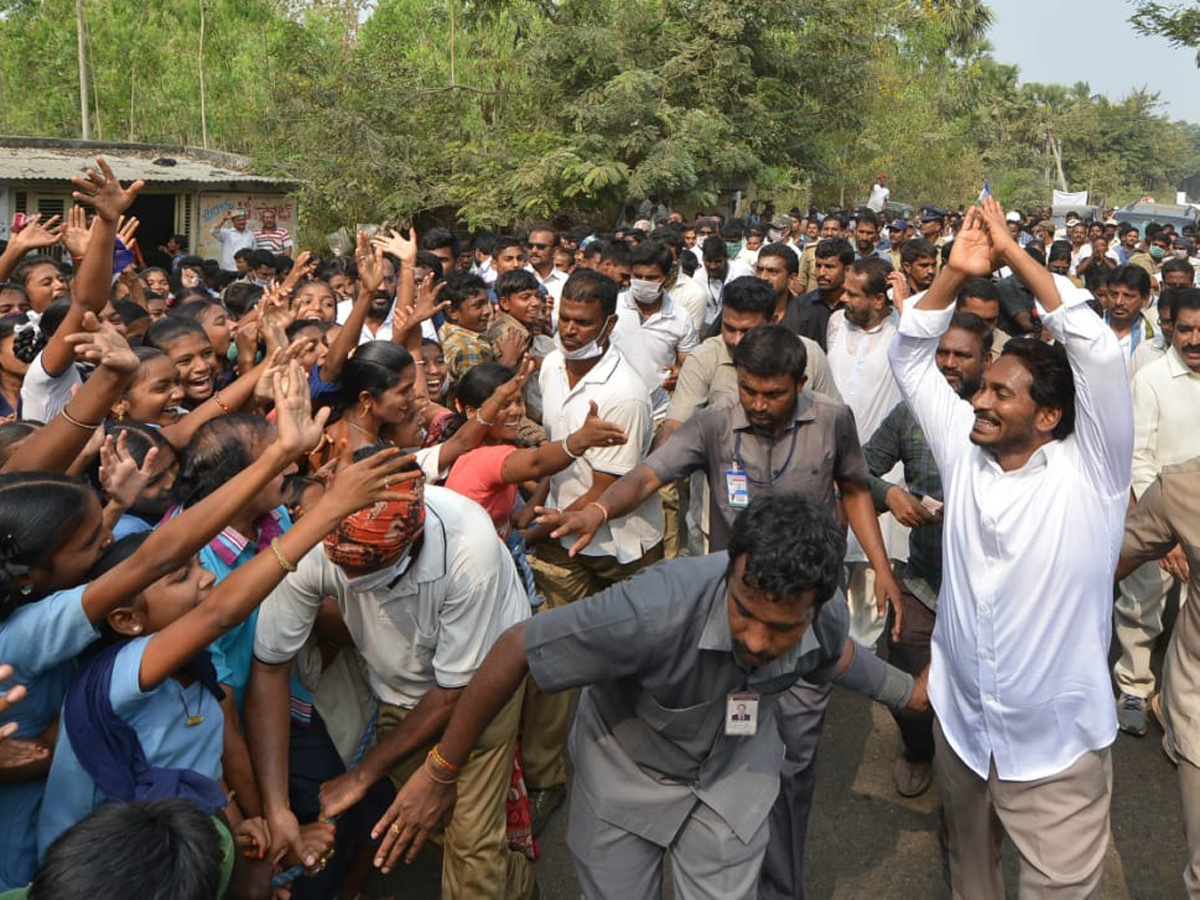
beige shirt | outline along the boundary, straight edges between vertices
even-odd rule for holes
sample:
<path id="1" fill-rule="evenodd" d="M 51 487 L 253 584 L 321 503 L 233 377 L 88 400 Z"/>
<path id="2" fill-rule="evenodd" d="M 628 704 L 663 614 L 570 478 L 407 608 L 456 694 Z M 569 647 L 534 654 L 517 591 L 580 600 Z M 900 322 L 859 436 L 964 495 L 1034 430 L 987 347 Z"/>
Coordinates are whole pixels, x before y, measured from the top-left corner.
<path id="1" fill-rule="evenodd" d="M 675 391 L 665 417 L 681 422 L 687 421 L 699 408 L 730 398 L 736 399 L 738 394 L 736 372 L 731 356 L 722 336 L 717 335 L 701 342 L 688 356 L 680 370 Z M 806 388 L 838 402 L 842 402 L 824 353 L 816 342 L 799 335 L 807 351 Z"/>
<path id="2" fill-rule="evenodd" d="M 1182 603 L 1164 659 L 1160 707 L 1166 721 L 1168 737 L 1175 751 L 1193 765 L 1200 765 L 1200 606 L 1196 600 L 1200 586 L 1200 497 L 1200 458 L 1179 464 L 1166 466 L 1142 496 L 1136 508 L 1127 519 L 1121 555 L 1123 560 L 1140 564 L 1162 557 L 1178 543 L 1185 553 L 1189 567 L 1189 602 Z"/>
<path id="3" fill-rule="evenodd" d="M 1200 429 L 1196 421 L 1196 410 L 1200 408 L 1200 374 L 1191 370 L 1172 346 L 1160 359 L 1143 367 L 1135 374 L 1132 384 L 1134 416 L 1133 491 L 1139 498 L 1149 487 L 1163 467 L 1184 462 L 1200 455 Z"/>

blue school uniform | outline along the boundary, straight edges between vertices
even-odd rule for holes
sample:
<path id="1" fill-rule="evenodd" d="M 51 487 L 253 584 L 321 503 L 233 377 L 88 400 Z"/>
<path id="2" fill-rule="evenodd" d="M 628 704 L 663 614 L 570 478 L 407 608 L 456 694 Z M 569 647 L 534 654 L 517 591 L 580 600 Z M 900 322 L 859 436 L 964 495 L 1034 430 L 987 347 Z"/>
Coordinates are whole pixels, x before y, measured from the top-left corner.
<path id="1" fill-rule="evenodd" d="M 158 768 L 191 770 L 216 781 L 221 779 L 224 719 L 219 703 L 210 691 L 197 680 L 186 687 L 172 677 L 147 692 L 139 687 L 139 673 L 143 655 L 151 637 L 141 637 L 130 641 L 116 653 L 108 695 L 113 712 L 135 730 L 147 763 Z M 43 855 L 55 838 L 108 800 L 82 765 L 73 747 L 68 722 L 63 720 L 36 830 L 39 855 Z M 187 725 L 188 717 L 201 719 L 193 726 Z"/>
<path id="2" fill-rule="evenodd" d="M 14 676 L 2 686 L 6 690 L 19 684 L 26 685 L 27 697 L 6 713 L 6 718 L 18 723 L 17 738 L 38 738 L 57 718 L 74 671 L 76 657 L 100 636 L 83 611 L 82 598 L 86 584 L 46 596 L 19 608 L 0 624 L 0 660 L 13 666 Z M 0 786 L 0 891 L 28 884 L 35 872 L 37 861 L 36 828 L 46 780 L 40 779 Z"/>

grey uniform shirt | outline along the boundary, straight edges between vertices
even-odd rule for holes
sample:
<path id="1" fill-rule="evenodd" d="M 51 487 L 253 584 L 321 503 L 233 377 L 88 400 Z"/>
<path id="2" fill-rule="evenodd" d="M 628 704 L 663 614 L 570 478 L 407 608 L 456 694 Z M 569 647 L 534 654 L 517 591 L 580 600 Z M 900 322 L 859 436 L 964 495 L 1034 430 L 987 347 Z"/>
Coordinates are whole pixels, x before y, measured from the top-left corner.
<path id="1" fill-rule="evenodd" d="M 786 491 L 799 493 L 831 509 L 835 507 L 835 482 L 852 481 L 867 485 L 869 474 L 850 407 L 809 391 L 799 393 L 791 422 L 781 435 L 771 435 L 751 426 L 739 401 L 726 400 L 695 413 L 667 441 L 644 462 L 664 484 L 701 469 L 708 474 L 710 545 L 715 551 L 727 547 L 731 526 L 739 510 L 730 506 L 725 472 L 735 467 L 746 473 L 750 500 L 765 493 Z"/>
<path id="2" fill-rule="evenodd" d="M 825 603 L 813 624 L 790 652 L 759 669 L 742 668 L 733 656 L 726 597 L 727 553 L 662 562 L 581 602 L 535 615 L 526 626 L 526 648 L 531 675 L 543 691 L 552 692 L 583 687 L 569 743 L 577 785 L 601 819 L 664 847 L 670 844 L 699 799 L 718 814 L 742 840 L 749 840 L 767 816 L 777 794 L 784 749 L 775 721 L 776 698 L 801 678 L 817 684 L 831 681 L 847 637 L 848 613 L 841 595 Z M 748 690 L 760 696 L 757 730 L 754 736 L 724 735 L 727 694 Z"/>

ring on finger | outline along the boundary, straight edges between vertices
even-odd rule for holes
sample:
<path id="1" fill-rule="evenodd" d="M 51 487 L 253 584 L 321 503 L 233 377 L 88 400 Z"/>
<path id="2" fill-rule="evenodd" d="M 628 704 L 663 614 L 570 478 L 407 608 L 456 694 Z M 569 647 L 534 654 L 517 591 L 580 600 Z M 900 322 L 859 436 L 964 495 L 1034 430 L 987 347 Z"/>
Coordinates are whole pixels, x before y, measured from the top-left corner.
<path id="1" fill-rule="evenodd" d="M 391 832 L 396 836 L 399 836 L 401 829 L 398 821 L 394 821 L 390 827 Z"/>

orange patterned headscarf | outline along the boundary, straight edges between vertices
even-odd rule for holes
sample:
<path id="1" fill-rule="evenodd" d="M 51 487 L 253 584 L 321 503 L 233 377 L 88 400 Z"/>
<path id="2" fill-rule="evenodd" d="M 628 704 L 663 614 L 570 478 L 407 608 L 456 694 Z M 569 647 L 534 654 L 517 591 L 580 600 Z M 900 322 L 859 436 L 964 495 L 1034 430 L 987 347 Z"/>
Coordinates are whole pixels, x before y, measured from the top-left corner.
<path id="1" fill-rule="evenodd" d="M 413 499 L 401 501 L 382 501 L 358 511 L 343 519 L 336 529 L 325 538 L 323 544 L 326 555 L 336 565 L 361 569 L 377 568 L 384 561 L 396 556 L 412 545 L 423 530 L 425 511 L 422 481 L 418 479 L 407 486 L 413 495 Z"/>

